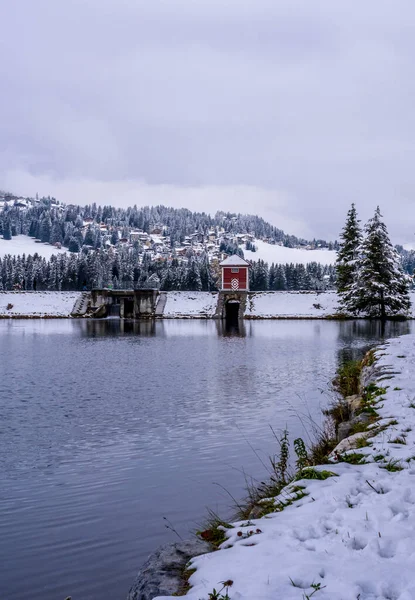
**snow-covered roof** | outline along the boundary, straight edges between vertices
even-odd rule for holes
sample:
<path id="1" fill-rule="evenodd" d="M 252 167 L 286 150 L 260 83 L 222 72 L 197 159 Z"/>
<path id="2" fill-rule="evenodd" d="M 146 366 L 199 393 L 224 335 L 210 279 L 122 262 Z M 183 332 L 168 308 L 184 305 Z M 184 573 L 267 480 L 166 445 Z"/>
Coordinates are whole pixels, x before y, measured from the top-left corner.
<path id="1" fill-rule="evenodd" d="M 239 256 L 235 254 L 229 257 L 228 257 L 223 261 L 220 264 L 221 268 L 223 266 L 250 266 L 250 263 L 245 260 Z"/>

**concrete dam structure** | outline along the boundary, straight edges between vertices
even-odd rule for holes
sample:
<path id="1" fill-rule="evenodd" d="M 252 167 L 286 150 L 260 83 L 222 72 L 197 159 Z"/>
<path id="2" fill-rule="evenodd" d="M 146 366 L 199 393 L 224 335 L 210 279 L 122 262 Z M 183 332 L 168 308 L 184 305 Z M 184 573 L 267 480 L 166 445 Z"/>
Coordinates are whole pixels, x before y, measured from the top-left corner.
<path id="1" fill-rule="evenodd" d="M 84 292 L 76 303 L 72 312 L 73 317 L 107 318 L 112 317 L 124 319 L 170 318 L 165 312 L 169 294 L 176 294 L 172 292 L 161 292 L 155 289 L 125 290 L 95 289 L 90 292 Z M 214 313 L 209 314 L 200 307 L 200 314 L 194 311 L 187 316 L 196 318 L 243 319 L 247 301 L 247 292 L 228 292 L 222 291 L 214 294 L 199 292 L 188 293 L 193 295 L 196 310 L 206 294 L 213 296 L 216 302 L 216 307 Z"/>
<path id="2" fill-rule="evenodd" d="M 338 313 L 336 293 L 332 292 L 253 292 L 246 290 L 224 290 L 213 292 L 183 291 L 172 291 L 168 292 L 151 289 L 127 290 L 95 289 L 89 292 L 83 292 L 75 303 L 71 313 L 71 317 L 96 318 L 114 318 L 135 320 L 152 319 L 213 319 L 234 321 L 244 319 L 326 318 L 333 318 Z"/>

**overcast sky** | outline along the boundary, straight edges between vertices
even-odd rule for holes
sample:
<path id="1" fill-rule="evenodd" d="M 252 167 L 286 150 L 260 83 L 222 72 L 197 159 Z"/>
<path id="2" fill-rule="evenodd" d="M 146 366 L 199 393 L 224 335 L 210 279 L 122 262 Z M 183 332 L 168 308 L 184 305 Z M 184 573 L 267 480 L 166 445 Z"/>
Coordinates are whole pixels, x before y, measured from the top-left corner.
<path id="1" fill-rule="evenodd" d="M 93 201 L 121 206 L 160 203 L 211 212 L 221 209 L 259 214 L 290 233 L 312 237 L 337 238 L 350 204 L 354 201 L 364 222 L 379 203 L 394 242 L 415 242 L 415 77 L 415 5 L 413 0 L 282 0 L 15 0 L 0 2 L 0 132 L 0 187 L 24 195 L 47 194 L 64 201 L 85 204 Z"/>

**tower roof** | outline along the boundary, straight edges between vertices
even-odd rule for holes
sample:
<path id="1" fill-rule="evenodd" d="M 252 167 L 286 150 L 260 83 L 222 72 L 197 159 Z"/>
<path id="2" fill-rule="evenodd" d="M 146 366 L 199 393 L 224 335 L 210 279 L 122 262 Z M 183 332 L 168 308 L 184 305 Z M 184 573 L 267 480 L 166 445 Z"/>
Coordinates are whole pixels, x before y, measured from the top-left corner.
<path id="1" fill-rule="evenodd" d="M 237 267 L 241 266 L 245 267 L 249 267 L 250 263 L 238 255 L 234 254 L 234 255 L 228 257 L 220 263 L 221 268 L 222 267 L 229 266 L 233 266 Z"/>

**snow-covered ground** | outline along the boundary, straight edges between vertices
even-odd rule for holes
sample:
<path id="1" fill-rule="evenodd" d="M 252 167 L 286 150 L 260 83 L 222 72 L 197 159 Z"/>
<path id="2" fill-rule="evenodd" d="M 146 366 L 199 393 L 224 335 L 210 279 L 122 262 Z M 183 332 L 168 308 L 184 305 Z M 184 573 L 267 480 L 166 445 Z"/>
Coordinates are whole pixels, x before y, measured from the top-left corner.
<path id="1" fill-rule="evenodd" d="M 338 298 L 336 292 L 324 292 L 320 293 L 308 292 L 253 292 L 248 295 L 245 317 L 266 319 L 279 318 L 325 318 L 336 314 L 337 310 Z M 168 292 L 166 305 L 163 315 L 166 318 L 190 317 L 195 318 L 212 318 L 215 314 L 218 294 L 206 292 Z M 412 310 L 412 315 L 415 319 L 415 292 L 411 292 Z"/>
<path id="2" fill-rule="evenodd" d="M 185 292 L 178 291 L 176 292 L 168 292 L 166 305 L 163 314 L 164 318 L 200 317 L 213 318 L 217 307 L 218 293 L 202 292 Z"/>
<path id="3" fill-rule="evenodd" d="M 335 314 L 337 311 L 338 298 L 336 292 L 312 293 L 290 292 L 257 292 L 249 295 L 245 316 L 249 318 L 304 317 L 323 318 Z"/>
<path id="4" fill-rule="evenodd" d="M 16 317 L 20 316 L 25 317 L 69 317 L 72 311 L 75 302 L 81 294 L 80 292 L 46 292 L 0 292 L 0 318 L 7 317 Z M 7 309 L 7 305 L 12 305 L 13 308 Z"/>
<path id="5" fill-rule="evenodd" d="M 257 252 L 248 251 L 243 249 L 245 259 L 252 261 L 263 260 L 268 263 L 283 264 L 287 263 L 302 264 L 307 264 L 313 262 L 317 262 L 326 265 L 334 264 L 337 256 L 337 252 L 324 249 L 318 250 L 312 250 L 289 248 L 277 245 L 269 244 L 261 240 L 255 239 L 253 243 L 257 247 Z"/>
<path id="6" fill-rule="evenodd" d="M 48 259 L 54 254 L 64 252 L 66 249 L 60 250 L 49 244 L 45 244 L 40 242 L 36 242 L 34 238 L 24 235 L 18 235 L 9 240 L 4 240 L 1 236 L 0 241 L 0 258 L 8 254 L 15 255 L 32 255 L 36 253 L 45 258 Z"/>
<path id="7" fill-rule="evenodd" d="M 234 582 L 228 590 L 230 600 L 304 600 L 310 598 L 320 600 L 415 600 L 414 561 L 415 557 L 415 379 L 413 374 L 415 361 L 415 335 L 393 339 L 376 352 L 378 364 L 390 373 L 378 379 L 378 385 L 387 388 L 376 408 L 386 428 L 370 439 L 371 445 L 353 451 L 365 455 L 366 464 L 335 463 L 316 468 L 330 471 L 333 475 L 324 480 L 302 479 L 287 487 L 277 500 L 284 502 L 295 500 L 282 510 L 247 523 L 237 522 L 226 533 L 227 539 L 218 551 L 195 558 L 190 566 L 197 570 L 190 578 L 191 589 L 186 596 L 189 600 L 208 600 L 213 589 L 221 589 L 224 581 Z M 302 486 L 306 496 L 296 501 L 293 485 Z M 164 596 L 157 600 L 174 600 L 174 596 Z"/>

